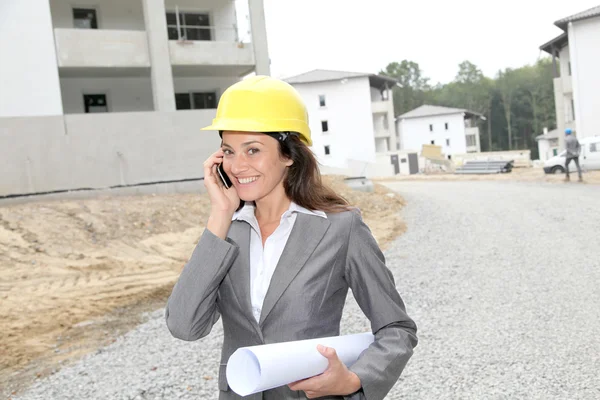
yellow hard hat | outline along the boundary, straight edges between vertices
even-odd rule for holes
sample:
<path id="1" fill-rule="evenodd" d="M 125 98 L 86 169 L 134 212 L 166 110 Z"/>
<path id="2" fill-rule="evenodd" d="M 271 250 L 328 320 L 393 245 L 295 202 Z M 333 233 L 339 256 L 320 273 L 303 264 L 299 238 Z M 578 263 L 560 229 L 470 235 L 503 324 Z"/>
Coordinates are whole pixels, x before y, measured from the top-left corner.
<path id="1" fill-rule="evenodd" d="M 213 123 L 201 130 L 256 132 L 266 133 L 271 132 L 296 132 L 308 146 L 312 146 L 311 133 L 308 124 L 308 114 L 304 103 L 298 92 L 289 84 L 281 80 L 265 76 L 255 76 L 241 81 L 229 87 L 221 96 Z"/>

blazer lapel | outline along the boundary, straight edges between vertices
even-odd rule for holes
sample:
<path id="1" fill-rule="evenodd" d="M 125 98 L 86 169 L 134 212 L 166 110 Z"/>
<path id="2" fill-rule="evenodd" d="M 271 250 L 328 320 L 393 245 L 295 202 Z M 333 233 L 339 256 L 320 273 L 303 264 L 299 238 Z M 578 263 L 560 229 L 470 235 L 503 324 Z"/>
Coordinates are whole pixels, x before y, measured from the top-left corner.
<path id="1" fill-rule="evenodd" d="M 240 221 L 234 221 L 231 226 L 229 236 L 239 247 L 239 253 L 236 261 L 232 266 L 229 272 L 230 279 L 239 302 L 244 312 L 248 319 L 262 336 L 262 334 L 254 317 L 252 311 L 250 289 L 250 231 L 251 227 L 248 223 Z"/>
<path id="2" fill-rule="evenodd" d="M 263 303 L 259 325 L 262 327 L 264 321 L 271 311 L 281 296 L 312 254 L 326 232 L 330 224 L 328 220 L 321 217 L 298 213 L 294 226 L 285 246 L 272 278 Z"/>

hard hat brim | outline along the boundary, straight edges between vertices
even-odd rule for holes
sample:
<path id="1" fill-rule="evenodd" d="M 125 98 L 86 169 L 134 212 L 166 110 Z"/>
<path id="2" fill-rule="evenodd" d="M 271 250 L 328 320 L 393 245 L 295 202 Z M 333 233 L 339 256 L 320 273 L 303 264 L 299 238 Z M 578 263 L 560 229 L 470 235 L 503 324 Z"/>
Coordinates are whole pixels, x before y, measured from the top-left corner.
<path id="1" fill-rule="evenodd" d="M 304 121 L 291 119 L 272 121 L 274 120 L 264 121 L 253 119 L 232 119 L 218 118 L 220 119 L 215 119 L 211 125 L 201 128 L 204 131 L 233 131 L 258 133 L 288 131 L 299 133 L 301 139 L 309 146 L 313 145 L 309 135 L 310 129 Z M 273 128 L 278 126 L 278 129 Z"/>

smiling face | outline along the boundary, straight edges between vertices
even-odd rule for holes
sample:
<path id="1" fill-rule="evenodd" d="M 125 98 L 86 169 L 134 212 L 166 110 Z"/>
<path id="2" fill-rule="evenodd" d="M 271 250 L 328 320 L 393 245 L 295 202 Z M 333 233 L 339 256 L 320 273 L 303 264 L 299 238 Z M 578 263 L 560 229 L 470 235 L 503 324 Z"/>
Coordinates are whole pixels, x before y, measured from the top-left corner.
<path id="1" fill-rule="evenodd" d="M 236 132 L 224 131 L 222 137 L 223 141 L 222 146 L 224 153 L 223 167 L 235 187 L 240 198 L 245 201 L 255 201 L 260 200 L 272 194 L 280 193 L 284 196 L 283 182 L 287 168 L 293 164 L 292 160 L 283 158 L 280 154 L 278 141 L 270 136 L 260 133 Z"/>

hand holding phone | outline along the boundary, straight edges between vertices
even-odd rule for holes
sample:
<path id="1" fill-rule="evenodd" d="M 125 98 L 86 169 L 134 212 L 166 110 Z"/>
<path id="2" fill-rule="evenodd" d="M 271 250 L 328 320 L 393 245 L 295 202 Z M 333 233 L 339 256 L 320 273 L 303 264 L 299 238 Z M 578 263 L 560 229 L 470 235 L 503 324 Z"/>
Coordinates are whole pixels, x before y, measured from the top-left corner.
<path id="1" fill-rule="evenodd" d="M 221 180 L 221 181 L 225 187 L 227 189 L 231 188 L 232 184 L 231 180 L 225 172 L 222 164 L 221 162 L 218 166 L 217 171 Z"/>

